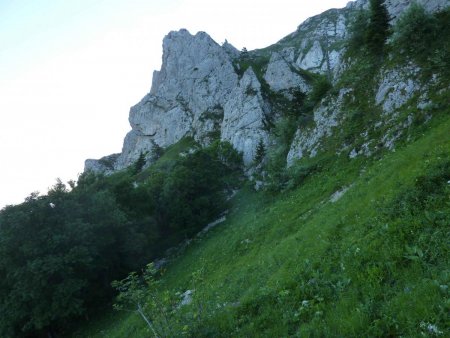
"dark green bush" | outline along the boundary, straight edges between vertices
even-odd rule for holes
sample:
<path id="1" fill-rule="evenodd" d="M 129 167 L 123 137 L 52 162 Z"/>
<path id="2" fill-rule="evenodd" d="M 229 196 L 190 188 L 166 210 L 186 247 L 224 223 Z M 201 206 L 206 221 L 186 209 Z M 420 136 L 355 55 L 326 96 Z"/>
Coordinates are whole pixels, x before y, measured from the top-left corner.
<path id="1" fill-rule="evenodd" d="M 329 91 L 332 87 L 331 83 L 329 81 L 326 77 L 327 76 L 319 76 L 314 80 L 312 89 L 310 93 L 309 93 L 307 97 L 309 105 L 313 107 L 318 104 L 321 100 Z"/>
<path id="2" fill-rule="evenodd" d="M 350 25 L 350 37 L 347 42 L 347 55 L 352 55 L 359 54 L 362 48 L 364 48 L 365 42 L 366 31 L 368 26 L 369 20 L 369 15 L 368 11 L 360 10 L 356 15 Z"/>
<path id="3" fill-rule="evenodd" d="M 369 21 L 366 31 L 365 38 L 365 43 L 369 51 L 374 55 L 381 55 L 383 52 L 385 43 L 390 35 L 389 14 L 383 0 L 370 0 Z"/>
<path id="4" fill-rule="evenodd" d="M 402 56 L 420 58 L 423 62 L 430 53 L 434 40 L 438 38 L 438 24 L 436 18 L 431 14 L 427 13 L 421 4 L 413 3 L 410 7 L 399 19 L 394 28 L 394 33 L 392 41 L 392 45 Z"/>
<path id="5" fill-rule="evenodd" d="M 70 192 L 59 179 L 47 196 L 32 195 L 21 205 L 5 207 L 0 214 L 0 337 L 51 336 L 69 330 L 81 316 L 93 312 L 111 300 L 113 292 L 110 286 L 111 281 L 124 278 L 129 271 L 136 270 L 163 254 L 165 250 L 194 234 L 225 210 L 228 191 L 238 185 L 242 159 L 229 143 L 215 142 L 212 146 L 178 157 L 173 165 L 163 170 L 150 168 L 145 182 L 136 183 L 136 169 L 142 170 L 141 166 L 133 165 L 127 170 L 108 176 L 99 175 L 91 172 L 82 174 L 77 185 L 72 181 Z"/>

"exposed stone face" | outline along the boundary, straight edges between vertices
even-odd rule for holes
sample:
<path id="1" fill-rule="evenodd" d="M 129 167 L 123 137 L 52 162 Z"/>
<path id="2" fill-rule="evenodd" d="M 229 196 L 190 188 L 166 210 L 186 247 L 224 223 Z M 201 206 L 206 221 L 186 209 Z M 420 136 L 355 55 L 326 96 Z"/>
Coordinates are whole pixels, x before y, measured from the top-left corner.
<path id="1" fill-rule="evenodd" d="M 397 109 L 406 103 L 420 88 L 420 84 L 416 81 L 417 75 L 420 71 L 420 69 L 415 67 L 408 67 L 408 68 L 388 70 L 381 73 L 381 78 L 378 89 L 375 95 L 375 103 L 382 106 L 384 113 L 391 114 Z"/>
<path id="2" fill-rule="evenodd" d="M 300 68 L 320 73 L 328 73 L 336 76 L 339 68 L 344 50 L 342 45 L 337 44 L 348 37 L 349 18 L 356 10 L 369 9 L 370 5 L 368 0 L 356 0 L 348 3 L 345 8 L 337 10 L 330 10 L 318 16 L 310 18 L 300 25 L 297 30 L 292 36 L 299 35 L 302 37 L 302 43 L 298 53 L 297 64 Z M 400 15 L 415 1 L 413 0 L 386 0 L 385 4 L 393 23 L 397 20 Z M 419 0 L 415 2 L 422 4 L 428 12 L 435 12 L 450 6 L 450 1 L 446 0 Z"/>
<path id="3" fill-rule="evenodd" d="M 205 32 L 200 32 L 193 36 L 185 29 L 167 34 L 163 42 L 163 60 L 161 70 L 154 72 L 151 91 L 141 101 L 130 109 L 129 121 L 132 129 L 126 136 L 121 154 L 115 164 L 115 169 L 120 170 L 130 165 L 136 161 L 141 152 L 145 153 L 151 151 L 154 142 L 163 147 L 167 146 L 176 142 L 186 135 L 194 136 L 199 142 L 206 142 L 210 133 L 216 128 L 220 128 L 221 115 L 216 112 L 222 110 L 232 91 L 238 84 L 238 76 L 235 72 L 232 63 L 232 58 L 238 56 L 238 51 L 231 45 L 227 43 L 222 47 L 215 42 Z M 97 170 L 94 164 L 90 161 L 90 169 Z"/>
<path id="4" fill-rule="evenodd" d="M 301 41 L 297 54 L 296 65 L 300 68 L 319 73 L 333 75 L 338 67 L 344 50 L 344 46 L 341 42 L 347 38 L 348 34 L 348 25 L 350 16 L 354 13 L 355 8 L 345 8 L 341 9 L 332 9 L 318 16 L 313 17 L 307 20 L 299 26 L 296 32 L 290 36 L 296 37 Z"/>
<path id="5" fill-rule="evenodd" d="M 168 34 L 164 39 L 162 65 L 160 71 L 154 71 L 151 90 L 142 100 L 130 109 L 129 121 L 132 129 L 125 138 L 122 153 L 105 157 L 99 160 L 86 160 L 85 169 L 108 173 L 122 169 L 134 163 L 142 153 L 150 154 L 154 144 L 165 147 L 175 143 L 185 136 L 192 136 L 202 144 L 208 144 L 212 134 L 220 134 L 221 139 L 230 141 L 236 149 L 243 153 L 245 165 L 251 164 L 260 138 L 268 146 L 269 136 L 265 125 L 266 117 L 271 114 L 268 102 L 263 100 L 260 82 L 250 67 L 240 80 L 232 63 L 242 54 L 226 41 L 221 47 L 202 31 L 193 36 L 185 29 Z M 310 91 L 310 86 L 301 74 L 302 69 L 327 75 L 335 84 L 350 65 L 350 61 L 343 60 L 345 41 L 349 34 L 348 26 L 355 11 L 369 8 L 369 0 L 356 0 L 348 3 L 345 8 L 329 10 L 302 23 L 295 32 L 281 40 L 273 49 L 264 77 L 271 90 L 282 93 L 289 99 L 291 90 Z M 349 92 L 344 88 L 336 98 L 330 97 L 320 103 L 314 112 L 315 126 L 309 128 L 299 127 L 287 158 L 289 165 L 297 158 L 315 155 L 320 148 L 322 140 L 331 134 L 337 125 L 342 113 L 342 100 Z M 405 68 L 381 71 L 378 86 L 373 97 L 376 104 L 381 107 L 386 115 L 395 116 L 395 111 L 423 89 L 417 81 L 417 68 L 413 66 Z M 411 4 L 414 0 L 386 0 L 386 6 L 394 22 Z M 449 0 L 415 0 L 431 13 L 450 6 Z M 382 142 L 389 148 L 395 138 L 390 136 Z M 421 102 L 427 105 L 428 99 L 425 94 Z M 364 154 L 371 153 L 368 142 Z M 355 152 L 356 156 L 360 155 L 361 149 Z"/>
<path id="6" fill-rule="evenodd" d="M 436 12 L 442 10 L 450 5 L 450 1 L 446 0 L 386 0 L 385 4 L 387 8 L 390 15 L 392 21 L 395 22 L 401 15 L 404 11 L 408 9 L 413 2 L 415 2 L 423 6 L 426 11 L 430 13 Z"/>
<path id="7" fill-rule="evenodd" d="M 425 10 L 431 13 L 439 11 L 444 9 L 450 6 L 450 0 L 385 0 L 384 3 L 388 11 L 391 18 L 392 22 L 395 22 L 401 15 L 404 11 L 408 9 L 411 4 L 415 2 L 423 6 Z M 369 0 L 356 0 L 358 1 L 349 2 L 345 8 L 352 9 L 368 9 L 370 6 Z"/>
<path id="8" fill-rule="evenodd" d="M 114 170 L 114 166 L 120 154 L 114 154 L 106 156 L 98 160 L 90 159 L 85 160 L 85 166 L 84 171 L 86 171 L 90 170 L 95 172 L 99 172 L 107 174 L 112 173 Z"/>
<path id="9" fill-rule="evenodd" d="M 222 47 L 229 56 L 233 59 L 238 58 L 240 55 L 240 51 L 237 49 L 231 44 L 226 40 L 225 41 L 222 45 Z"/>
<path id="10" fill-rule="evenodd" d="M 294 57 L 294 48 L 287 48 L 280 53 L 274 52 L 271 56 L 264 78 L 269 85 L 271 90 L 278 92 L 292 89 L 296 89 L 305 93 L 310 90 L 310 86 L 306 81 L 296 70 L 295 64 L 293 63 Z"/>
<path id="11" fill-rule="evenodd" d="M 296 159 L 300 159 L 306 156 L 313 157 L 316 155 L 324 138 L 332 135 L 333 129 L 334 127 L 338 126 L 339 117 L 342 115 L 341 107 L 345 96 L 351 92 L 351 90 L 343 88 L 336 98 L 331 98 L 322 101 L 318 108 L 315 109 L 314 114 L 315 127 L 304 128 L 300 126 L 295 135 L 289 152 L 287 156 L 287 163 L 290 167 Z"/>
<path id="12" fill-rule="evenodd" d="M 268 134 L 265 129 L 264 122 L 266 114 L 264 107 L 265 105 L 261 93 L 261 85 L 251 67 L 244 74 L 238 85 L 233 91 L 228 102 L 224 105 L 224 118 L 222 124 L 222 130 L 221 139 L 230 142 L 236 150 L 242 152 L 245 166 L 251 164 L 254 158 L 257 146 L 260 139 L 266 144 L 268 143 Z"/>
<path id="13" fill-rule="evenodd" d="M 293 47 L 286 47 L 288 48 L 284 48 L 280 53 L 281 56 L 286 62 L 290 64 L 294 63 L 295 59 L 295 48 Z"/>
<path id="14" fill-rule="evenodd" d="M 346 8 L 349 9 L 355 10 L 368 9 L 369 7 L 369 0 L 357 0 L 355 1 L 351 1 L 347 3 Z"/>
<path id="15" fill-rule="evenodd" d="M 316 40 L 311 47 L 306 53 L 304 56 L 302 52 L 297 61 L 297 65 L 301 68 L 306 69 L 319 68 L 322 64 L 324 60 L 324 54 L 321 46 L 319 41 Z"/>

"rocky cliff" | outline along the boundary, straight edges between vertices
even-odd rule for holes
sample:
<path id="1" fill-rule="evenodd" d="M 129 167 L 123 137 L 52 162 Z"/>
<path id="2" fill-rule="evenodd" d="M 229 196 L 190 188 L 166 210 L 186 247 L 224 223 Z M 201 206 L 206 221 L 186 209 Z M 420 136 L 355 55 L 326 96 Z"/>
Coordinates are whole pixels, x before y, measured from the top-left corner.
<path id="1" fill-rule="evenodd" d="M 288 165 L 305 156 L 315 156 L 320 150 L 323 142 L 345 119 L 355 97 L 354 88 L 345 81 L 348 70 L 352 65 L 352 60 L 345 57 L 346 47 L 351 22 L 359 11 L 368 8 L 369 0 L 352 1 L 344 8 L 330 10 L 307 20 L 294 32 L 273 45 L 264 49 L 242 53 L 227 42 L 219 46 L 207 33 L 201 32 L 194 35 L 183 29 L 176 32 L 171 32 L 163 39 L 163 54 L 161 70 L 154 72 L 151 90 L 140 102 L 131 108 L 129 118 L 132 130 L 126 135 L 121 153 L 107 156 L 99 160 L 86 160 L 85 170 L 108 172 L 120 170 L 134 163 L 143 152 L 150 162 L 152 148 L 156 145 L 166 147 L 186 136 L 192 136 L 201 144 L 207 144 L 217 138 L 229 142 L 243 154 L 244 163 L 248 166 L 252 164 L 257 145 L 261 141 L 267 146 L 274 142 L 271 133 L 271 127 L 283 114 L 280 104 L 276 104 L 273 97 L 281 97 L 292 103 L 295 98 L 311 92 L 317 74 L 324 76 L 335 86 L 334 95 L 329 94 L 317 104 L 311 114 L 314 124 L 299 124 L 287 157 Z M 376 109 L 381 108 L 384 119 L 375 123 L 358 144 L 341 143 L 337 152 L 347 152 L 351 158 L 362 154 L 369 155 L 378 147 L 394 148 L 394 144 L 402 132 L 398 125 L 411 123 L 412 116 L 403 121 L 396 119 L 398 110 L 420 93 L 419 107 L 425 107 L 429 102 L 426 90 L 430 84 L 416 80 L 421 68 L 411 63 L 404 66 L 380 69 L 376 76 L 377 85 L 373 92 L 372 100 Z M 386 5 L 393 24 L 411 4 L 411 0 L 387 0 Z M 448 0 L 419 0 L 429 13 L 441 10 L 449 5 Z M 383 124 L 385 128 L 383 137 L 376 140 L 368 136 Z"/>

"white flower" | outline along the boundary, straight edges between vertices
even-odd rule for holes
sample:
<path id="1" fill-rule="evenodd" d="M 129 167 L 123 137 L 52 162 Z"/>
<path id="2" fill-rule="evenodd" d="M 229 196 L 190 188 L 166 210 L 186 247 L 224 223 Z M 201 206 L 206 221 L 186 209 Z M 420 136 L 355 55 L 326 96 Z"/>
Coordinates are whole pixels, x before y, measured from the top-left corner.
<path id="1" fill-rule="evenodd" d="M 54 204 L 50 202 L 49 205 L 51 208 L 55 208 L 55 204 Z"/>
<path id="2" fill-rule="evenodd" d="M 437 334 L 442 334 L 443 332 L 439 330 L 437 326 L 433 324 L 428 324 L 427 328 L 430 333 Z"/>
<path id="3" fill-rule="evenodd" d="M 437 326 L 437 325 L 429 323 L 423 322 L 422 323 L 421 321 L 420 326 L 422 329 L 426 329 L 430 334 L 439 335 L 443 334 L 443 331 L 439 330 Z"/>

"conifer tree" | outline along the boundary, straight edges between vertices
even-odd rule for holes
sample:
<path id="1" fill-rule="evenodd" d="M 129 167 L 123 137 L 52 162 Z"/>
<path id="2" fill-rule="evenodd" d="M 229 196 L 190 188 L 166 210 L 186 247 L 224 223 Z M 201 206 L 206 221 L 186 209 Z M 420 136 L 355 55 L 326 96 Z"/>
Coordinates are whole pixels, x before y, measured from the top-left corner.
<path id="1" fill-rule="evenodd" d="M 146 163 L 145 153 L 141 152 L 139 157 L 135 164 L 134 171 L 135 174 L 139 173 L 143 168 Z"/>
<path id="2" fill-rule="evenodd" d="M 370 0 L 370 11 L 369 24 L 366 33 L 366 44 L 370 52 L 376 55 L 381 55 L 383 51 L 385 42 L 389 36 L 390 32 L 389 25 L 389 14 L 383 0 Z"/>
<path id="3" fill-rule="evenodd" d="M 152 142 L 151 157 L 152 161 L 155 161 L 159 159 L 164 153 L 164 149 L 160 146 L 153 140 L 150 142 Z"/>
<path id="4" fill-rule="evenodd" d="M 247 59 L 249 57 L 249 53 L 246 47 L 243 47 L 241 51 L 240 56 L 243 59 Z"/>
<path id="5" fill-rule="evenodd" d="M 254 159 L 255 164 L 259 164 L 263 161 L 266 152 L 264 143 L 262 139 L 260 139 L 256 149 L 256 151 Z"/>

